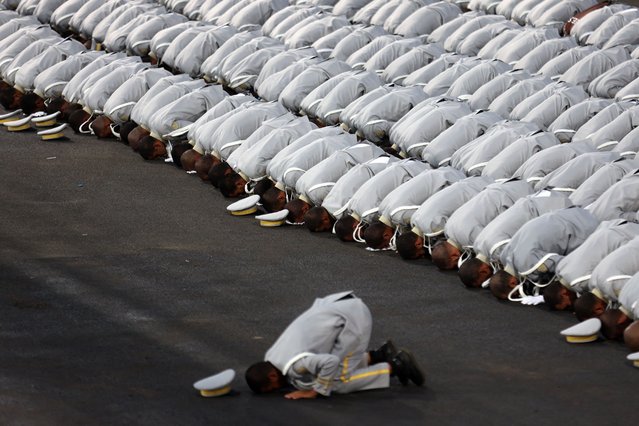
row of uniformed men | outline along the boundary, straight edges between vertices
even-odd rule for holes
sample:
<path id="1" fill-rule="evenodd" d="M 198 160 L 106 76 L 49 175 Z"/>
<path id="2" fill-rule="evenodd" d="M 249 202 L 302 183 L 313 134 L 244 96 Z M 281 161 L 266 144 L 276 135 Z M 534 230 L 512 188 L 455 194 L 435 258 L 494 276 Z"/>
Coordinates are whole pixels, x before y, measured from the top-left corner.
<path id="1" fill-rule="evenodd" d="M 268 175 L 273 181 L 277 182 L 277 186 L 264 193 L 264 197 L 265 205 L 270 205 L 271 210 L 277 210 L 288 193 L 289 197 L 294 190 L 300 197 L 296 204 L 289 205 L 291 211 L 286 213 L 294 213 L 289 219 L 294 222 L 299 221 L 310 205 L 319 205 L 323 203 L 325 198 L 332 199 L 328 196 L 332 194 L 334 199 L 340 191 L 328 190 L 332 187 L 342 188 L 347 180 L 338 185 L 342 179 L 337 179 L 343 175 L 357 164 L 366 163 L 369 159 L 371 164 L 376 164 L 372 167 L 379 167 L 385 169 L 393 165 L 393 168 L 401 163 L 401 168 L 405 170 L 410 170 L 406 176 L 416 177 L 402 186 L 401 191 L 397 184 L 407 178 L 403 178 L 398 181 L 392 181 L 396 178 L 389 178 L 376 180 L 370 179 L 372 183 L 366 187 L 370 186 L 369 192 L 362 191 L 359 199 L 354 192 L 350 193 L 346 192 L 341 194 L 341 204 L 335 212 L 342 213 L 349 212 L 350 214 L 342 224 L 347 231 L 338 231 L 344 239 L 348 239 L 350 234 L 356 239 L 360 239 L 362 235 L 362 224 L 373 219 L 377 216 L 381 219 L 377 226 L 370 226 L 368 230 L 364 233 L 364 237 L 369 234 L 370 245 L 376 248 L 384 248 L 394 234 L 393 229 L 400 229 L 400 226 L 413 225 L 414 233 L 417 237 L 412 237 L 415 241 L 420 235 L 420 228 L 411 223 L 413 216 L 419 217 L 414 212 L 426 204 L 439 189 L 448 186 L 458 188 L 451 184 L 462 180 L 465 175 L 460 170 L 471 175 L 482 174 L 485 176 L 491 177 L 489 173 L 484 174 L 482 170 L 485 170 L 487 166 L 480 161 L 477 164 L 477 158 L 491 158 L 495 153 L 495 140 L 504 141 L 505 146 L 515 146 L 515 142 L 523 146 L 531 146 L 543 144 L 544 140 L 549 141 L 548 146 L 555 145 L 557 142 L 551 139 L 549 134 L 540 133 L 529 135 L 529 133 L 545 128 L 544 123 L 535 123 L 537 126 L 526 123 L 522 124 L 514 122 L 499 123 L 490 127 L 490 133 L 494 131 L 493 140 L 488 137 L 479 139 L 483 142 L 479 143 L 476 138 L 470 138 L 467 142 L 473 141 L 472 145 L 469 143 L 464 146 L 472 147 L 472 151 L 469 153 L 462 149 L 452 149 L 453 153 L 448 162 L 457 168 L 449 168 L 445 167 L 435 170 L 424 171 L 430 168 L 425 164 L 417 161 L 409 160 L 398 162 L 393 161 L 388 158 L 380 159 L 376 158 L 381 154 L 381 150 L 369 144 L 356 144 L 355 138 L 346 134 L 335 128 L 327 128 L 311 131 L 315 126 L 306 119 L 299 119 L 288 113 L 279 103 L 271 104 L 248 102 L 251 98 L 247 96 L 226 97 L 218 86 L 205 86 L 202 81 L 192 81 L 186 76 L 180 76 L 176 77 L 168 77 L 163 81 L 172 87 L 179 85 L 173 83 L 172 79 L 181 80 L 186 84 L 182 85 L 189 96 L 178 96 L 177 99 L 182 101 L 176 105 L 170 104 L 172 108 L 166 108 L 166 114 L 175 116 L 186 115 L 201 115 L 201 112 L 193 114 L 190 110 L 185 113 L 178 108 L 181 105 L 187 106 L 195 103 L 199 109 L 198 111 L 208 111 L 205 115 L 208 119 L 200 121 L 200 125 L 211 122 L 217 123 L 208 127 L 202 127 L 210 131 L 215 130 L 207 135 L 215 135 L 209 139 L 216 145 L 203 149 L 209 152 L 215 154 L 218 159 L 226 162 L 216 166 L 218 173 L 217 183 L 230 195 L 238 193 L 233 191 L 237 191 L 241 192 L 244 188 L 244 184 L 248 184 L 251 180 L 256 181 L 261 181 L 263 177 Z M 542 235 L 538 233 L 536 238 L 531 239 L 522 237 L 518 239 L 513 238 L 510 242 L 504 243 L 503 240 L 495 241 L 501 244 L 496 247 L 490 246 L 487 253 L 483 253 L 484 257 L 483 263 L 487 265 L 492 261 L 496 264 L 504 265 L 512 278 L 507 280 L 509 293 L 511 287 L 515 287 L 513 279 L 515 275 L 519 275 L 523 277 L 527 277 L 529 281 L 538 281 L 538 277 L 534 274 L 546 274 L 554 271 L 554 265 L 558 260 L 556 257 L 566 253 L 569 249 L 550 251 L 547 244 L 556 243 L 556 235 L 561 235 L 555 230 L 555 233 L 545 236 L 545 240 L 551 240 L 551 242 L 545 241 Z M 78 78 L 79 73 L 69 81 L 69 84 L 62 85 L 67 93 L 62 93 L 68 102 L 74 102 L 77 98 L 73 95 L 74 83 L 83 88 L 90 88 L 91 90 L 80 90 L 82 103 L 91 113 L 99 112 L 103 111 L 98 103 L 94 107 L 88 103 L 99 101 L 98 93 L 105 93 L 98 91 L 95 94 L 96 89 L 112 83 L 111 87 L 117 87 L 118 91 L 121 87 L 127 87 L 121 82 L 126 82 L 133 81 L 133 76 L 139 77 L 136 80 L 141 80 L 140 75 L 159 81 L 161 76 L 167 74 L 162 70 L 153 69 L 151 70 L 145 70 L 146 66 L 142 64 L 137 60 L 129 58 L 122 58 L 122 63 L 118 63 L 112 67 L 100 67 L 100 62 L 93 61 L 91 64 L 95 62 L 96 68 L 92 69 L 88 67 L 82 70 L 84 78 Z M 582 185 L 576 186 L 575 183 L 584 183 L 589 176 L 587 170 L 585 173 L 581 167 L 576 168 L 567 164 L 556 170 L 564 170 L 560 172 L 556 172 L 557 182 L 549 183 L 553 174 L 542 168 L 535 169 L 533 165 L 530 170 L 532 174 L 539 173 L 542 175 L 546 174 L 546 177 L 536 184 L 538 189 L 550 186 L 555 187 L 559 186 L 560 190 L 569 191 L 572 189 L 579 189 L 574 193 L 586 194 L 592 198 L 598 199 L 589 209 L 594 212 L 601 210 L 596 217 L 600 220 L 613 219 L 624 216 L 619 213 L 627 214 L 629 212 L 634 213 L 637 209 L 632 203 L 637 197 L 625 197 L 628 193 L 627 189 L 630 181 L 630 177 L 622 180 L 626 186 L 622 185 L 615 185 L 616 191 L 612 191 L 605 197 L 595 191 L 588 191 L 589 186 L 584 186 L 582 191 Z M 586 128 L 594 127 L 593 123 L 610 122 L 610 126 L 617 121 L 613 128 L 617 130 L 614 136 L 623 135 L 633 128 L 632 119 L 628 125 L 628 117 L 631 118 L 634 111 L 634 105 L 630 103 L 615 103 L 597 100 L 589 99 L 584 100 L 585 96 L 575 102 L 575 109 L 572 112 L 574 120 L 574 114 L 580 114 L 577 118 L 576 122 L 590 124 Z M 473 114 L 466 104 L 446 99 L 429 99 L 420 104 L 409 114 L 404 115 L 392 128 L 389 128 L 389 135 L 393 136 L 393 129 L 402 129 L 402 124 L 408 129 L 418 127 L 423 127 L 424 122 L 428 124 L 428 130 L 437 135 L 443 133 L 443 129 L 438 130 L 432 130 L 432 128 L 438 121 L 432 117 L 438 117 L 442 116 L 441 111 L 446 109 L 441 106 L 450 106 L 450 109 L 456 112 L 458 119 L 483 115 L 490 115 L 490 113 Z M 275 140 L 282 141 L 281 137 L 277 137 L 278 131 L 284 127 L 291 127 L 293 133 L 288 133 L 288 139 L 284 140 L 283 144 L 290 143 L 291 150 L 281 151 L 277 151 L 279 156 L 283 151 L 286 155 L 281 155 L 282 162 L 281 164 L 277 161 L 263 161 L 266 159 L 259 157 L 263 164 L 267 162 L 266 174 L 262 174 L 255 177 L 251 177 L 239 166 L 239 162 L 244 160 L 250 164 L 247 168 L 257 165 L 260 166 L 260 161 L 250 161 L 252 154 L 247 154 L 254 145 L 259 145 L 264 140 Z M 601 149 L 613 145 L 607 145 L 605 139 L 603 143 L 594 136 L 597 132 L 586 133 L 588 136 L 587 142 L 578 144 L 574 141 L 572 145 L 556 146 L 563 149 L 569 157 L 579 155 L 580 164 L 583 164 L 584 159 L 588 158 L 594 166 L 589 170 L 593 171 L 605 164 L 607 165 L 627 161 L 631 164 L 630 160 L 622 160 L 621 155 L 619 154 L 602 153 L 596 152 L 597 148 Z M 436 247 L 447 247 L 443 249 L 434 248 L 436 252 L 444 250 L 444 256 L 434 255 L 434 257 L 440 266 L 445 267 L 447 261 L 454 259 L 463 251 L 469 252 L 470 248 L 479 247 L 476 242 L 471 238 L 465 238 L 469 241 L 464 241 L 465 236 L 455 237 L 454 227 L 450 226 L 448 230 L 444 228 L 444 232 L 448 239 L 447 245 L 441 243 Z M 535 250 L 529 250 L 528 255 L 532 255 L 534 263 L 529 263 L 530 259 L 522 259 L 518 265 L 514 259 L 518 256 L 511 254 L 505 257 L 493 255 L 495 253 L 514 253 L 518 251 L 514 248 L 508 251 L 505 248 L 516 247 L 514 241 L 525 241 L 526 244 L 531 244 L 531 241 L 535 241 L 534 244 L 540 244 Z M 159 141 L 163 135 L 169 132 L 176 122 L 183 131 L 175 133 L 174 136 L 180 137 L 180 133 L 184 134 L 184 126 L 180 126 L 180 123 L 172 118 L 173 121 L 166 120 L 154 125 L 147 124 L 148 129 L 155 129 L 153 136 Z M 154 119 L 163 115 L 159 114 L 154 114 L 160 109 L 158 105 L 164 105 L 163 101 L 168 98 L 160 97 L 152 101 L 146 101 L 142 98 L 138 97 L 140 101 L 135 105 L 148 110 L 148 115 Z M 565 159 L 561 157 L 560 150 L 555 151 L 549 150 L 544 152 L 545 156 L 539 156 L 530 164 L 548 163 L 545 161 L 540 161 L 541 158 L 551 159 L 558 164 L 564 163 Z M 573 227 L 586 235 L 595 228 L 592 227 L 593 221 L 582 218 L 577 220 L 578 226 L 572 223 Z M 475 205 L 474 208 L 466 207 L 470 212 L 470 217 L 477 221 L 482 222 L 486 226 L 488 222 L 486 217 L 478 218 L 486 208 L 478 208 Z M 518 187 L 523 192 L 511 198 L 512 202 L 524 195 L 528 195 L 533 191 L 528 183 L 518 182 L 517 184 L 513 183 L 512 187 Z M 548 199 L 556 199 L 552 201 L 548 201 L 551 210 L 560 206 L 565 207 L 570 204 L 565 197 L 548 196 Z M 464 282 L 477 282 L 478 277 L 484 277 L 480 274 L 485 274 L 486 267 L 477 267 L 475 271 L 467 267 L 472 273 Z M 597 103 L 599 102 L 599 110 L 605 110 L 606 114 L 596 114 L 595 116 L 600 121 L 584 120 L 584 116 L 588 117 L 593 114 L 591 106 Z M 578 137 L 575 139 L 575 135 L 578 135 L 584 125 L 577 128 L 571 128 L 567 131 L 562 131 L 575 140 L 581 140 Z M 240 114 L 231 102 L 226 102 L 232 98 L 244 106 L 246 111 L 244 114 Z M 570 218 L 574 215 L 588 215 L 579 209 L 568 209 L 564 215 Z M 143 87 L 144 84 L 151 86 L 157 87 L 159 92 L 163 93 L 162 86 L 156 86 L 145 81 L 139 81 L 135 84 L 131 83 L 133 87 Z M 497 191 L 500 196 L 508 195 L 508 190 L 503 190 L 511 182 L 499 183 L 500 187 Z M 110 70 L 117 70 L 117 74 L 122 76 L 120 81 L 118 78 L 103 78 Z M 381 132 L 377 131 L 372 133 L 378 138 L 377 142 L 383 142 L 386 135 L 385 131 Z M 516 222 L 518 219 L 520 225 L 525 221 L 526 215 L 518 215 L 511 213 L 510 215 L 515 217 Z M 419 137 L 415 138 L 416 134 L 408 132 L 411 137 L 405 137 L 408 143 L 420 139 Z M 191 153 L 191 159 L 198 157 L 197 153 L 198 149 L 202 151 L 202 143 L 199 148 L 196 143 L 196 150 Z M 490 288 L 497 294 L 504 294 L 504 292 L 498 293 L 499 285 L 495 279 L 495 284 Z M 423 147 L 417 146 L 412 149 L 400 150 L 406 154 L 414 154 L 413 150 L 418 149 Z M 422 210 L 429 214 L 436 211 L 433 205 Z M 577 239 L 573 242 L 573 249 L 579 245 L 584 239 Z M 474 253 L 478 255 L 476 259 L 481 262 L 482 258 L 480 250 L 476 249 Z M 255 117 L 260 114 L 264 114 L 256 118 L 253 123 L 247 124 L 249 117 Z M 470 157 L 473 163 L 463 162 L 465 152 L 467 157 Z M 121 59 L 112 60 L 114 55 L 111 55 L 108 61 L 111 65 Z M 272 143 L 265 143 L 262 145 L 268 145 L 268 149 L 277 149 Z M 460 212 L 465 210 L 460 207 L 454 210 L 460 217 L 462 216 Z M 552 89 L 557 90 L 557 86 L 547 88 L 548 92 L 536 92 L 549 94 Z M 422 234 L 428 238 L 434 237 L 433 233 L 425 233 L 421 231 Z M 201 126 L 193 125 L 188 129 L 189 133 Z M 511 131 L 512 140 L 508 140 L 504 136 L 508 134 L 507 131 Z M 227 174 L 234 168 L 235 172 L 221 179 L 218 177 Z M 449 201 L 455 198 L 447 195 L 446 197 L 442 197 L 444 201 Z M 599 132 L 603 137 L 610 136 L 610 132 Z M 303 142 L 297 140 L 296 136 L 306 136 L 306 139 L 302 138 Z M 541 176 L 528 176 L 520 175 L 528 180 L 532 177 L 538 178 Z M 513 153 L 511 153 L 511 159 L 505 162 L 512 167 L 512 157 Z M 349 195 L 348 202 L 344 203 L 344 194 Z M 483 190 L 480 199 L 490 192 Z M 461 162 L 455 164 L 455 155 L 457 155 Z M 503 224 L 495 227 L 501 231 L 504 229 Z M 223 154 L 225 150 L 232 151 L 232 154 L 227 155 Z M 534 210 L 538 207 L 532 208 L 523 206 L 522 209 Z M 431 115 L 427 114 L 431 111 L 437 111 L 437 115 Z M 427 152 L 432 143 L 421 150 Z M 475 230 L 481 230 L 481 223 L 480 226 L 476 226 L 471 229 Z M 509 177 L 506 171 L 500 170 L 504 175 L 503 177 Z M 623 117 L 623 119 L 616 120 L 612 120 L 612 117 Z M 161 146 L 156 150 L 156 154 L 162 152 Z M 484 186 L 488 185 L 488 180 L 484 177 Z M 322 213 L 322 223 L 326 222 L 325 216 Z M 495 120 L 493 123 L 498 121 L 501 117 L 494 116 Z M 164 94 L 169 98 L 177 96 L 174 94 L 168 95 Z M 631 144 L 633 138 L 628 137 L 627 141 Z M 224 105 L 218 111 L 215 111 L 219 105 Z M 260 149 L 256 149 L 253 154 L 260 153 Z M 436 166 L 447 163 L 439 161 Z M 571 228 L 564 224 L 563 230 Z M 136 123 L 145 123 L 142 118 Z M 122 103 L 115 105 L 123 109 Z M 265 160 L 271 159 L 276 160 L 275 155 Z M 513 149 L 512 151 L 521 152 L 521 149 Z M 336 226 L 336 230 L 341 229 L 342 225 Z M 21 66 L 16 72 L 10 75 L 16 74 L 21 70 Z M 134 114 L 135 108 L 131 108 L 131 114 Z M 304 146 L 306 150 L 299 150 L 298 148 Z M 314 165 L 319 165 L 320 162 L 321 167 L 310 167 Z M 364 206 L 358 206 L 358 200 L 363 200 L 359 203 Z M 105 103 L 111 100 L 111 96 L 109 96 Z M 292 151 L 296 153 L 293 156 L 289 155 Z M 471 223 L 466 219 L 463 224 Z M 619 144 L 614 148 L 619 151 Z M 628 151 L 624 150 L 625 155 L 628 156 Z M 473 183 L 479 182 L 479 179 L 475 179 Z M 554 228 L 548 225 L 547 229 L 554 229 Z M 233 107 L 232 111 L 224 111 Z M 414 126 L 417 122 L 422 126 Z M 537 214 L 544 212 L 542 208 Z M 489 213 L 487 218 L 494 218 L 495 216 L 491 217 Z M 232 115 L 235 119 L 228 120 Z M 470 165 L 464 169 L 464 164 Z M 398 91 L 392 92 L 397 96 Z M 423 139 L 428 139 L 419 134 L 419 135 Z M 465 264 L 472 265 L 473 261 Z M 192 101 L 199 100 L 199 104 Z M 522 160 L 522 167 L 526 164 Z M 580 205 L 585 206 L 583 200 Z M 475 265 L 482 265 L 474 261 Z M 502 273 L 495 276 L 498 277 L 502 276 Z M 19 37 L 14 40 L 23 40 Z M 454 122 L 458 122 L 462 123 L 461 119 Z M 398 143 L 401 138 L 395 139 Z M 386 195 L 380 198 L 379 194 Z M 442 204 L 441 199 L 437 206 Z M 511 231 L 518 229 L 515 226 Z M 385 176 L 385 174 L 380 173 L 380 176 Z M 108 56 L 100 56 L 102 59 Z M 187 161 L 189 156 L 187 153 L 186 157 Z M 481 188 L 481 182 L 477 188 Z M 349 207 L 344 208 L 347 203 Z M 502 218 L 503 222 L 508 220 Z M 525 227 L 521 230 L 523 234 Z M 623 148 L 626 145 L 620 144 Z M 568 182 L 566 185 L 561 182 Z M 474 202 L 480 205 L 479 201 Z M 101 72 L 97 72 L 99 67 Z M 139 72 L 144 69 L 144 73 Z M 152 93 L 150 90 L 146 94 Z M 156 98 L 151 95 L 151 99 Z M 291 143 L 294 139 L 296 143 Z M 324 192 L 324 197 L 320 194 Z M 393 197 L 388 198 L 393 193 Z M 463 235 L 463 225 L 461 232 Z M 543 252 L 543 256 L 538 254 Z M 168 122 L 172 125 L 167 126 Z M 218 130 L 222 127 L 223 131 Z M 401 135 L 399 130 L 396 132 Z M 13 66 L 11 70 L 16 69 Z M 97 84 L 98 81 L 103 84 Z M 197 140 L 195 137 L 191 140 Z M 320 143 L 314 143 L 318 141 L 319 139 Z M 536 150 L 532 148 L 533 153 Z M 530 156 L 531 159 L 536 156 Z M 231 187 L 229 181 L 233 184 Z M 360 190 L 364 188 L 363 184 Z M 390 189 L 396 189 L 391 192 Z M 512 210 L 513 213 L 518 210 Z M 329 216 L 328 221 L 332 219 Z M 190 122 L 187 118 L 185 121 Z M 327 208 L 326 212 L 330 213 Z M 517 104 L 517 108 L 521 107 Z M 84 120 L 81 124 L 88 120 Z M 310 144 L 311 140 L 314 144 Z M 235 157 L 231 156 L 235 153 Z M 242 183 L 238 186 L 238 182 Z M 298 188 L 299 181 L 301 183 Z M 599 206 L 598 210 L 595 206 Z M 629 51 L 624 48 L 624 51 Z M 279 172 L 277 167 L 279 165 Z M 469 181 L 474 179 L 470 178 Z M 536 198 L 542 198 L 538 196 Z"/>

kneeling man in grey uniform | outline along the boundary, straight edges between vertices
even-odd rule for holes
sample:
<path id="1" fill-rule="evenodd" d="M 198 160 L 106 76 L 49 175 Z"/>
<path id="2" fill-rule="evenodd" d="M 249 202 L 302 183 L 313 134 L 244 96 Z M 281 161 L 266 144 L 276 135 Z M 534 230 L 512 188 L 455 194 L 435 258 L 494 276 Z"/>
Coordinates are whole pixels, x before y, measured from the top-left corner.
<path id="1" fill-rule="evenodd" d="M 249 367 L 245 375 L 247 383 L 256 394 L 274 391 L 290 384 L 298 390 L 285 394 L 287 399 L 299 399 L 314 398 L 318 395 L 329 396 L 331 392 L 344 393 L 389 387 L 390 377 L 397 376 L 402 384 L 407 384 L 409 380 L 420 386 L 424 381 L 423 373 L 410 353 L 404 350 L 397 351 L 390 340 L 377 350 L 367 351 L 372 327 L 372 318 L 368 307 L 350 291 L 316 299 L 312 306 L 291 323 L 267 352 L 263 361 Z"/>

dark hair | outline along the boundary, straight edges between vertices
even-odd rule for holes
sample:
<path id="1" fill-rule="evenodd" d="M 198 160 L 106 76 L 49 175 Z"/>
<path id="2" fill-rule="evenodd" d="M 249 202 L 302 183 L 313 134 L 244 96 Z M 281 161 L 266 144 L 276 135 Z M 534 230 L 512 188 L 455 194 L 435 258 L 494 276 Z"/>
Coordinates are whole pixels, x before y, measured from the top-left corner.
<path id="1" fill-rule="evenodd" d="M 568 291 L 559 281 L 554 281 L 544 288 L 542 293 L 544 300 L 545 304 L 552 310 L 558 310 L 558 307 L 562 302 L 564 291 Z"/>
<path id="2" fill-rule="evenodd" d="M 355 229 L 358 224 L 358 220 L 350 215 L 346 215 L 336 221 L 335 226 L 335 232 L 338 237 L 341 241 L 348 242 L 353 241 L 353 233 Z"/>
<path id="3" fill-rule="evenodd" d="M 261 201 L 265 209 L 269 212 L 273 212 L 277 211 L 282 210 L 285 204 L 285 199 L 284 192 L 279 189 L 275 187 L 272 187 L 263 193 L 261 197 Z"/>
<path id="4" fill-rule="evenodd" d="M 65 101 L 60 106 L 60 110 L 62 119 L 68 121 L 72 113 L 78 110 L 82 110 L 82 105 L 81 105 L 77 103 L 69 103 Z"/>
<path id="5" fill-rule="evenodd" d="M 601 299 L 590 292 L 586 292 L 579 297 L 573 304 L 574 311 L 576 316 L 579 321 L 583 321 L 597 316 L 597 308 L 601 309 L 605 308 L 605 302 Z"/>
<path id="6" fill-rule="evenodd" d="M 466 260 L 459 268 L 458 274 L 462 282 L 466 287 L 473 288 L 477 288 L 481 287 L 482 283 L 492 275 L 492 271 L 491 266 L 475 257 Z M 483 272 L 487 267 L 489 272 L 487 274 Z"/>
<path id="7" fill-rule="evenodd" d="M 285 204 L 284 208 L 289 210 L 289 213 L 287 217 L 287 220 L 292 223 L 304 223 L 304 216 L 311 206 L 306 202 L 298 198 L 293 200 L 292 200 Z"/>
<path id="8" fill-rule="evenodd" d="M 228 163 L 224 161 L 216 164 L 211 167 L 208 173 L 208 179 L 211 184 L 216 187 L 219 187 L 219 182 L 226 176 L 232 172 L 232 168 L 228 164 Z"/>
<path id="9" fill-rule="evenodd" d="M 45 107 L 44 104 L 44 100 L 36 94 L 32 92 L 30 92 L 23 95 L 20 103 L 20 107 L 26 115 L 31 114 L 37 111 L 44 111 Z"/>
<path id="10" fill-rule="evenodd" d="M 264 393 L 264 389 L 270 382 L 269 375 L 275 368 L 270 362 L 265 361 L 259 362 L 252 365 L 245 371 L 245 379 L 250 389 L 256 394 Z"/>
<path id="11" fill-rule="evenodd" d="M 112 132 L 110 127 L 111 121 L 107 116 L 101 115 L 91 122 L 90 126 L 94 133 L 98 138 L 108 138 L 114 136 Z"/>
<path id="12" fill-rule="evenodd" d="M 391 232 L 394 229 L 379 221 L 376 221 L 368 226 L 363 233 L 363 237 L 366 242 L 367 246 L 376 249 L 382 249 L 388 247 L 392 235 L 387 238 L 387 232 L 390 228 Z"/>
<path id="13" fill-rule="evenodd" d="M 629 349 L 634 352 L 639 351 L 639 321 L 635 321 L 627 327 L 624 331 L 624 342 Z"/>
<path id="14" fill-rule="evenodd" d="M 261 196 L 269 189 L 274 186 L 274 184 L 272 180 L 266 178 L 258 181 L 256 183 L 253 188 L 253 193 L 257 195 Z"/>
<path id="15" fill-rule="evenodd" d="M 198 176 L 204 181 L 208 181 L 208 174 L 213 165 L 213 157 L 209 154 L 205 154 L 198 158 L 195 162 L 195 169 Z"/>
<path id="16" fill-rule="evenodd" d="M 329 231 L 334 221 L 328 210 L 320 206 L 316 206 L 308 210 L 304 216 L 304 221 L 308 229 L 312 232 L 325 232 Z M 329 220 L 329 224 L 328 228 L 323 228 L 324 220 L 327 216 Z"/>
<path id="17" fill-rule="evenodd" d="M 51 98 L 46 105 L 46 109 L 45 109 L 48 114 L 51 114 L 60 111 L 65 104 L 66 106 L 66 102 L 63 98 L 59 97 L 55 97 L 57 98 Z"/>
<path id="18" fill-rule="evenodd" d="M 119 133 L 120 137 L 119 139 L 123 144 L 128 145 L 128 136 L 131 131 L 137 127 L 137 124 L 133 121 L 126 121 L 120 125 Z"/>
<path id="19" fill-rule="evenodd" d="M 515 278 L 512 275 L 502 270 L 494 274 L 491 278 L 489 282 L 489 287 L 492 294 L 497 298 L 501 300 L 507 300 L 510 292 L 512 291 L 513 287 L 512 283 Z"/>
<path id="20" fill-rule="evenodd" d="M 245 193 L 244 188 L 245 182 L 239 174 L 233 172 L 220 180 L 218 184 L 220 191 L 224 197 L 231 198 L 235 198 L 240 196 Z"/>
<path id="21" fill-rule="evenodd" d="M 614 340 L 622 340 L 623 338 L 624 330 L 629 326 L 632 321 L 619 309 L 608 309 L 600 317 L 602 324 L 601 332 L 607 339 Z"/>
<path id="22" fill-rule="evenodd" d="M 90 118 L 90 114 L 83 110 L 79 109 L 74 111 L 70 114 L 68 119 L 68 123 L 75 133 L 80 133 L 80 127 Z"/>
<path id="23" fill-rule="evenodd" d="M 149 160 L 154 159 L 154 145 L 157 140 L 152 137 L 147 135 L 140 140 L 138 144 L 138 152 L 145 160 Z"/>
<path id="24" fill-rule="evenodd" d="M 18 91 L 11 87 L 7 87 L 9 88 L 4 88 L 0 90 L 0 104 L 3 106 L 5 110 L 12 110 L 18 108 L 14 104 L 14 94 Z"/>
<path id="25" fill-rule="evenodd" d="M 431 257 L 433 262 L 439 269 L 444 270 L 450 270 L 454 269 L 457 265 L 456 261 L 453 257 L 454 252 L 459 250 L 447 241 L 438 241 L 433 247 L 431 253 Z"/>
<path id="26" fill-rule="evenodd" d="M 402 258 L 406 260 L 414 260 L 420 258 L 416 244 L 420 236 L 415 233 L 416 232 L 406 232 L 398 236 L 396 240 L 396 247 L 397 251 Z"/>
<path id="27" fill-rule="evenodd" d="M 188 142 L 182 142 L 177 144 L 172 147 L 170 155 L 173 160 L 174 165 L 179 168 L 182 168 L 181 157 L 183 153 L 193 148 Z"/>

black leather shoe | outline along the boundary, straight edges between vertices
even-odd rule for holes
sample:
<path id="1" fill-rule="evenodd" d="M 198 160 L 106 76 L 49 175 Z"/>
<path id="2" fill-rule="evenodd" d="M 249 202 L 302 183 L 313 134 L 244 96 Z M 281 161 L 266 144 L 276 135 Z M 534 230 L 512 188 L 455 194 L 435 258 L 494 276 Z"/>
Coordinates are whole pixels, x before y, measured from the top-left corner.
<path id="1" fill-rule="evenodd" d="M 424 375 L 421 369 L 417 363 L 413 355 L 408 351 L 403 349 L 392 359 L 391 364 L 393 375 L 397 376 L 402 385 L 407 385 L 409 380 L 419 386 L 423 385 L 424 381 Z"/>
<path id="2" fill-rule="evenodd" d="M 398 351 L 391 340 L 388 340 L 381 346 L 377 349 L 369 352 L 370 356 L 370 363 L 375 364 L 385 362 L 391 363 L 393 358 L 397 355 Z"/>

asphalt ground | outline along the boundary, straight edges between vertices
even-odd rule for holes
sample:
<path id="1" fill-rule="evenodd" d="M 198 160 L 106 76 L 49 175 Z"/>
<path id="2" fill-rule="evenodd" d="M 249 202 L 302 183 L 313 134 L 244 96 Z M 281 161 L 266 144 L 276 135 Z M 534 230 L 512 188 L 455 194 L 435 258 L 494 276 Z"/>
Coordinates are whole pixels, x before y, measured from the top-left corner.
<path id="1" fill-rule="evenodd" d="M 626 361 L 626 347 L 613 341 L 571 346 L 563 341 L 558 331 L 577 322 L 571 314 L 498 302 L 486 291 L 467 291 L 453 273 L 440 273 L 429 261 L 407 262 L 390 252 L 368 252 L 361 245 L 342 243 L 329 234 L 313 234 L 297 227 L 261 228 L 253 218 L 229 216 L 224 209 L 229 203 L 212 186 L 163 162 L 146 162 L 121 143 L 70 134 L 70 141 L 41 142 L 34 133 L 11 134 L 0 129 L 0 425 L 31 425 L 140 424 L 144 425 L 243 424 L 400 424 L 456 425 L 461 424 L 635 424 L 639 371 Z M 320 296 L 351 288 L 369 305 L 375 321 L 372 344 L 376 346 L 388 338 L 413 351 L 427 373 L 425 387 L 402 386 L 394 379 L 390 389 L 302 401 L 285 400 L 282 393 L 265 396 L 253 395 L 243 381 L 244 368 L 259 359 L 288 323 Z M 228 367 L 238 370 L 233 395 L 214 399 L 201 398 L 191 383 Z"/>

